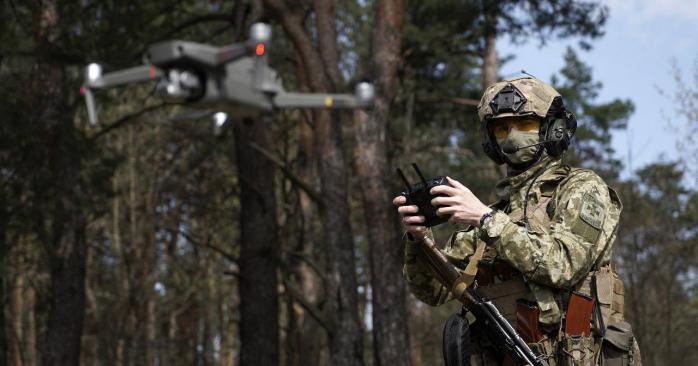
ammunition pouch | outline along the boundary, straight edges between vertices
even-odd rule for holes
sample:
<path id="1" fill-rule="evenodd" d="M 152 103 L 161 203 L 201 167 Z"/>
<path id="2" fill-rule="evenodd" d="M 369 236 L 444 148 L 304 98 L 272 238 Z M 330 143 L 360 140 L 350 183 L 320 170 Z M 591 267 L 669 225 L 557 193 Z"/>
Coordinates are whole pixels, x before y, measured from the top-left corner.
<path id="1" fill-rule="evenodd" d="M 624 319 L 624 286 L 618 275 L 606 264 L 593 272 L 577 287 L 577 291 L 593 296 L 598 303 L 597 305 L 602 319 L 601 325 L 604 327 L 598 333 L 603 335 L 602 339 L 597 339 L 595 350 L 599 353 L 600 365 L 611 366 L 641 365 L 639 346 L 633 335 L 632 328 Z M 583 365 L 585 363 L 577 363 Z"/>
<path id="2" fill-rule="evenodd" d="M 603 366 L 628 366 L 639 365 L 639 354 L 637 345 L 630 325 L 626 322 L 612 323 L 608 325 L 602 343 Z"/>
<path id="3" fill-rule="evenodd" d="M 564 331 L 560 332 L 561 339 L 558 345 L 559 349 L 559 364 L 565 366 L 594 366 L 597 355 L 594 338 L 592 336 L 590 326 L 595 302 L 593 298 L 582 293 L 574 291 L 570 293 L 567 309 L 564 319 Z"/>
<path id="4" fill-rule="evenodd" d="M 595 365 L 595 350 L 593 337 L 584 335 L 572 336 L 563 333 L 562 338 L 558 345 L 560 352 L 558 352 L 559 359 L 558 364 L 562 366 L 591 366 Z"/>
<path id="5" fill-rule="evenodd" d="M 556 356 L 556 352 L 554 339 L 549 337 L 548 335 L 543 335 L 543 338 L 537 342 L 533 343 L 528 343 L 528 346 L 551 366 L 558 366 L 555 362 Z"/>
<path id="6" fill-rule="evenodd" d="M 599 304 L 600 304 L 604 322 L 609 323 L 620 322 L 624 321 L 624 285 L 618 275 L 608 266 L 604 266 L 599 269 L 596 275 L 596 288 Z"/>
<path id="7" fill-rule="evenodd" d="M 593 297 L 598 304 L 595 304 L 600 311 L 603 324 L 618 323 L 624 321 L 624 287 L 622 281 L 609 265 L 601 266 L 597 271 L 592 272 L 574 289 L 580 293 Z M 563 305 L 567 306 L 566 300 Z"/>

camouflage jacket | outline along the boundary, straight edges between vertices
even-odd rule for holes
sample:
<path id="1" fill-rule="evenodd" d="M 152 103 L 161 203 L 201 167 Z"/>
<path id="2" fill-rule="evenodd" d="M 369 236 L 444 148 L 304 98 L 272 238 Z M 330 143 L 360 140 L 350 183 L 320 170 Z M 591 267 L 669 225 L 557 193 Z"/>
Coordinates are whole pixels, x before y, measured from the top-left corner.
<path id="1" fill-rule="evenodd" d="M 499 201 L 490 206 L 499 210 L 479 229 L 470 227 L 465 230 L 454 232 L 442 251 L 449 260 L 462 270 L 468 262 L 468 257 L 474 253 L 478 240 L 484 240 L 488 245 L 488 250 L 496 260 L 503 260 L 522 274 L 530 291 L 531 300 L 537 302 L 541 310 L 540 319 L 542 323 L 553 324 L 559 322 L 560 312 L 554 296 L 558 289 L 571 289 L 580 284 L 593 268 L 607 264 L 610 260 L 620 213 L 622 206 L 615 192 L 607 186 L 599 176 L 590 170 L 570 168 L 561 164 L 560 160 L 546 157 L 526 171 L 516 176 L 506 178 L 496 185 Z M 432 306 L 440 305 L 451 299 L 449 291 L 431 276 L 428 267 L 417 258 L 417 242 L 407 240 L 403 273 L 411 291 L 418 299 Z M 528 199 L 527 211 L 528 225 L 523 221 L 523 212 L 527 195 Z"/>

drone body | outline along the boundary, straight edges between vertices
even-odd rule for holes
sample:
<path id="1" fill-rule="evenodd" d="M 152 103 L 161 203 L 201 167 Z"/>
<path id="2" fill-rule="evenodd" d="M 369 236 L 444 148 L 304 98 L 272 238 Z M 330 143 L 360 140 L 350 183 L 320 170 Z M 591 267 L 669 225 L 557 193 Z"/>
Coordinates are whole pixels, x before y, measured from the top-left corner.
<path id="1" fill-rule="evenodd" d="M 358 83 L 355 95 L 339 94 L 290 93 L 285 91 L 276 72 L 267 65 L 266 55 L 271 37 L 271 29 L 267 24 L 257 23 L 252 26 L 250 41 L 220 47 L 185 41 L 165 41 L 150 46 L 146 55 L 147 64 L 124 70 L 103 74 L 99 64 L 89 64 L 85 71 L 85 83 L 80 91 L 85 95 L 90 124 L 97 124 L 97 116 L 93 90 L 144 82 L 157 81 L 157 89 L 166 98 L 203 107 L 206 111 L 197 115 L 223 113 L 240 117 L 252 116 L 279 108 L 366 108 L 371 106 L 374 94 L 373 85 L 366 83 Z"/>

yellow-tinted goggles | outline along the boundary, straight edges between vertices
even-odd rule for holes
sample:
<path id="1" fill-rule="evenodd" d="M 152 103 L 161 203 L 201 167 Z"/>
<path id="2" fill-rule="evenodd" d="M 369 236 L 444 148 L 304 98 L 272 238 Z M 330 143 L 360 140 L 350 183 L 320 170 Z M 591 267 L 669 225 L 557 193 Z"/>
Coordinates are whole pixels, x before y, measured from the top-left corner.
<path id="1" fill-rule="evenodd" d="M 538 118 L 524 117 L 515 117 L 511 118 L 504 118 L 492 120 L 489 124 L 489 127 L 496 139 L 505 139 L 512 129 L 523 132 L 538 132 L 540 127 L 540 121 Z"/>

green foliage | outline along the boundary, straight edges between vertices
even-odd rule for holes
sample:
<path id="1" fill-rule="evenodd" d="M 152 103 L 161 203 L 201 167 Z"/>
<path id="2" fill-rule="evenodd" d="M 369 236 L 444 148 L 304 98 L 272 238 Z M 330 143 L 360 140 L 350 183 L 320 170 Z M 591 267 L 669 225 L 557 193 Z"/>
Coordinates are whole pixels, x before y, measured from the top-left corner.
<path id="1" fill-rule="evenodd" d="M 557 0 L 537 1 L 515 1 L 510 0 L 502 1 L 489 0 L 475 3 L 483 4 L 479 14 L 491 12 L 498 16 L 497 29 L 498 34 L 506 34 L 515 42 L 524 42 L 530 38 L 536 38 L 542 45 L 552 38 L 563 38 L 580 37 L 580 46 L 587 48 L 591 47 L 587 40 L 593 40 L 603 35 L 603 28 L 608 17 L 608 8 L 600 3 L 591 1 Z"/>
<path id="2" fill-rule="evenodd" d="M 575 114 L 578 124 L 575 140 L 573 140 L 572 149 L 567 158 L 574 165 L 581 165 L 593 168 L 607 178 L 616 177 L 621 167 L 621 163 L 614 155 L 614 151 L 611 145 L 612 131 L 626 128 L 628 119 L 634 111 L 634 106 L 631 100 L 615 99 L 609 102 L 603 103 L 596 102 L 602 83 L 593 79 L 591 67 L 583 63 L 572 48 L 568 48 L 564 56 L 565 64 L 560 71 L 560 76 L 553 76 L 552 84 L 560 93 L 563 97 L 566 107 Z"/>
<path id="3" fill-rule="evenodd" d="M 636 177 L 620 185 L 620 194 L 624 201 L 624 209 L 615 252 L 617 267 L 624 279 L 627 291 L 626 300 L 626 312 L 635 330 L 643 351 L 643 364 L 694 364 L 697 356 L 691 352 L 678 352 L 696 347 L 691 334 L 698 324 L 695 304 L 697 299 L 695 274 L 698 267 L 698 259 L 695 249 L 698 238 L 696 227 L 698 216 L 696 205 L 698 194 L 682 184 L 684 173 L 676 162 L 653 163 L 638 171 Z"/>

